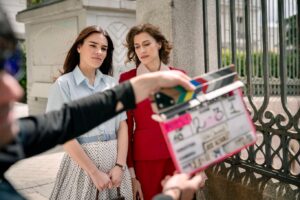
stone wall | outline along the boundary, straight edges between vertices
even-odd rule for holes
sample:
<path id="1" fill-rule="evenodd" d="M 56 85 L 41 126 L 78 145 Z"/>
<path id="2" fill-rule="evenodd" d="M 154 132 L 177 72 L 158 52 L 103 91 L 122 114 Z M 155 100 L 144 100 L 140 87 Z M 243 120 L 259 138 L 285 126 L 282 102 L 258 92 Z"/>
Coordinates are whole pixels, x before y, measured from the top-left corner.
<path id="1" fill-rule="evenodd" d="M 287 184 L 281 181 L 276 180 L 256 173 L 249 169 L 244 169 L 236 166 L 232 166 L 226 163 L 222 163 L 209 168 L 206 171 L 208 176 L 208 180 L 206 184 L 205 192 L 206 200 L 256 200 L 260 199 L 267 200 L 292 200 L 300 198 L 300 189 L 296 186 Z"/>

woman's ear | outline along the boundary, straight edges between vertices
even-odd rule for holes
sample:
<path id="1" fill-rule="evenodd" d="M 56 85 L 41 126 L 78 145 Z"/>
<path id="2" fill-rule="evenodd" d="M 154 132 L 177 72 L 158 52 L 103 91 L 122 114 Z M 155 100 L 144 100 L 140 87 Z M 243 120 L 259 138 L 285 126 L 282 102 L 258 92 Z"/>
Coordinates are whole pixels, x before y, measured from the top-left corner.
<path id="1" fill-rule="evenodd" d="M 80 53 L 81 45 L 80 43 L 77 47 L 77 52 Z"/>
<path id="2" fill-rule="evenodd" d="M 162 43 L 160 42 L 158 42 L 158 50 L 160 50 L 162 46 Z"/>

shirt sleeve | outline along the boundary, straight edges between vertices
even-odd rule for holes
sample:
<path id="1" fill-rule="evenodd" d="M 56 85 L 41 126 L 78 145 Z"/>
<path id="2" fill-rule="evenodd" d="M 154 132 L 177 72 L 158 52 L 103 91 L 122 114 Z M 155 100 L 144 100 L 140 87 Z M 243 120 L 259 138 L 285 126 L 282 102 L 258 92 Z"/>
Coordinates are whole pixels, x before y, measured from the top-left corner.
<path id="1" fill-rule="evenodd" d="M 58 110 L 62 108 L 63 104 L 69 102 L 70 100 L 70 98 L 66 93 L 62 92 L 61 86 L 57 80 L 52 86 L 49 94 L 46 108 L 46 112 L 52 111 L 54 110 Z"/>
<path id="2" fill-rule="evenodd" d="M 91 96 L 80 99 L 63 105 L 62 109 L 58 111 L 52 111 L 43 115 L 37 116 L 30 116 L 19 120 L 20 128 L 20 132 L 18 135 L 21 139 L 26 158 L 27 157 L 40 153 L 53 147 L 58 144 L 62 144 L 69 140 L 78 136 L 86 132 L 122 112 L 126 110 L 135 108 L 135 97 L 133 89 L 129 81 L 124 83 L 125 84 L 118 85 L 112 89 L 97 93 Z M 121 102 L 124 106 L 123 110 L 117 111 L 115 110 L 118 102 Z"/>
<path id="3" fill-rule="evenodd" d="M 119 117 L 120 121 L 123 121 L 127 119 L 127 117 L 126 112 L 121 112 L 123 113 L 119 114 Z"/>

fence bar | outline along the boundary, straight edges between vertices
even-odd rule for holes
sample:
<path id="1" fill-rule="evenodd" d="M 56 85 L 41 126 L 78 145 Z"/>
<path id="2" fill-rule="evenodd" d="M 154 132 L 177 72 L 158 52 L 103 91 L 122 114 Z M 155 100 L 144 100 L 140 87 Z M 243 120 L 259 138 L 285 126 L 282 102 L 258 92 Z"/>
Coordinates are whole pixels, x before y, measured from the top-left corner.
<path id="1" fill-rule="evenodd" d="M 267 8 L 267 1 L 263 0 L 261 0 L 262 19 L 262 31 L 263 49 L 263 73 L 264 85 L 264 89 L 265 97 L 267 97 L 268 98 L 270 93 L 269 92 L 269 67 L 268 48 L 268 22 L 267 15 L 268 17 Z"/>
<path id="2" fill-rule="evenodd" d="M 267 108 L 268 107 L 270 94 L 269 89 L 269 72 L 268 53 L 268 29 L 267 24 L 268 26 L 267 17 L 267 2 L 264 0 L 260 0 L 261 5 L 262 21 L 262 33 L 263 53 L 262 63 L 263 81 L 263 91 L 262 91 L 264 98 L 263 97 L 263 102 L 261 106 L 258 111 L 258 119 L 261 124 L 264 124 L 264 114 Z M 271 162 L 268 160 L 269 150 L 266 146 L 266 158 L 267 162 Z M 259 71 L 261 69 L 255 68 Z M 272 167 L 270 166 L 268 165 L 268 167 Z"/>
<path id="3" fill-rule="evenodd" d="M 220 69 L 222 66 L 222 47 L 221 42 L 222 44 L 221 33 L 221 22 L 220 15 L 221 17 L 220 6 L 220 0 L 216 0 L 216 22 L 217 38 L 217 47 L 218 63 L 218 68 Z"/>
<path id="4" fill-rule="evenodd" d="M 297 36 L 298 40 L 297 41 L 297 45 L 295 46 L 299 47 L 297 49 L 298 54 L 297 58 L 296 73 L 296 78 L 299 79 L 300 79 L 300 55 L 299 57 L 300 53 L 300 13 L 299 15 L 300 11 L 300 0 L 297 0 Z"/>
<path id="5" fill-rule="evenodd" d="M 245 43 L 246 47 L 246 68 L 247 84 L 246 82 L 247 90 L 247 94 L 249 102 L 251 105 L 254 111 L 253 110 L 254 113 L 253 118 L 256 118 L 257 114 L 257 112 L 255 112 L 255 106 L 252 101 L 252 98 L 253 92 L 251 79 L 252 75 L 252 70 L 251 47 L 250 20 L 250 0 L 245 0 L 244 6 L 245 18 L 245 39 L 246 39 Z M 250 146 L 249 148 L 248 155 L 249 155 L 248 160 L 252 163 L 256 162 L 255 161 L 254 148 L 254 146 Z"/>
<path id="6" fill-rule="evenodd" d="M 232 63 L 236 65 L 236 22 L 235 5 L 235 0 L 230 0 L 230 13 L 231 29 L 231 51 L 232 59 Z"/>
<path id="7" fill-rule="evenodd" d="M 286 54 L 285 47 L 286 49 L 285 38 L 285 31 L 284 12 L 285 14 L 284 5 L 284 0 L 278 0 L 278 12 L 279 32 L 279 64 L 280 68 L 279 70 L 280 74 L 279 75 L 281 83 L 280 86 L 280 93 L 281 99 L 283 104 L 286 104 L 287 100 L 287 91 L 286 87 L 287 79 L 286 60 L 285 61 Z"/>
<path id="8" fill-rule="evenodd" d="M 204 38 L 203 36 L 204 40 L 204 58 L 205 72 L 209 72 L 209 54 L 208 37 L 208 24 L 207 20 L 208 22 L 207 15 L 207 1 L 205 0 L 203 0 L 202 6 L 203 10 L 203 26 Z"/>
<path id="9" fill-rule="evenodd" d="M 246 39 L 245 43 L 246 47 L 246 62 L 247 86 L 247 95 L 252 96 L 253 94 L 251 80 L 252 74 L 252 70 L 251 65 L 252 67 L 251 50 L 251 43 L 250 24 L 250 4 L 249 0 L 245 0 L 244 8 L 245 16 L 245 35 Z"/>

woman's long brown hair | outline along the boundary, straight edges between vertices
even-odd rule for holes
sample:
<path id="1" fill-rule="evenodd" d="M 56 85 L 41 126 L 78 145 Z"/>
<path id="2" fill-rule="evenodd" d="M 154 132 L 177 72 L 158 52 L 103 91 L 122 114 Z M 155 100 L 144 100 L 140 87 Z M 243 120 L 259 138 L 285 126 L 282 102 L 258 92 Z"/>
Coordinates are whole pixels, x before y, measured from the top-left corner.
<path id="1" fill-rule="evenodd" d="M 111 75 L 112 77 L 113 73 L 113 67 L 112 63 L 113 59 L 113 51 L 114 49 L 112 41 L 110 37 L 107 32 L 102 29 L 101 27 L 97 26 L 88 26 L 80 32 L 80 33 L 73 44 L 68 53 L 64 62 L 62 74 L 65 74 L 70 72 L 73 71 L 76 66 L 79 65 L 80 59 L 79 53 L 78 53 L 77 49 L 79 45 L 83 44 L 84 40 L 90 35 L 94 33 L 98 33 L 103 34 L 106 38 L 108 42 L 107 56 L 106 57 L 103 62 L 101 66 L 99 66 L 99 70 L 104 74 Z"/>

